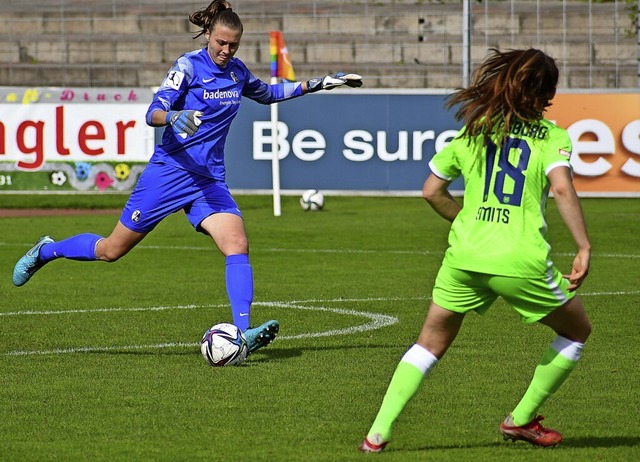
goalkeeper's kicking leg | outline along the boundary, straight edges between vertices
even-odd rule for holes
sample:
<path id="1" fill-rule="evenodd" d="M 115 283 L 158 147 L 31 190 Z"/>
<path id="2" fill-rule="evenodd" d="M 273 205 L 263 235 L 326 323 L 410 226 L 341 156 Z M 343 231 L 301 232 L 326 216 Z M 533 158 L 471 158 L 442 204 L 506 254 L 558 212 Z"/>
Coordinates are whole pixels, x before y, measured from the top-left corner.
<path id="1" fill-rule="evenodd" d="M 226 258 L 226 282 L 234 323 L 245 333 L 251 353 L 271 343 L 278 334 L 279 322 L 271 320 L 255 328 L 250 328 L 250 313 L 253 296 L 253 275 L 248 256 L 248 245 L 242 219 L 234 214 L 212 214 L 204 220 L 201 225 L 212 237 Z M 14 266 L 13 281 L 16 286 L 21 286 L 27 283 L 34 274 L 46 264 L 56 259 L 63 258 L 79 261 L 96 261 L 115 262 L 125 255 L 145 238 L 147 233 L 140 233 L 130 230 L 119 221 L 111 234 L 107 238 L 91 233 L 79 234 L 57 242 L 47 236 L 41 237 L 37 242 Z"/>
<path id="2" fill-rule="evenodd" d="M 119 221 L 110 236 L 106 237 L 90 233 L 84 233 L 56 242 L 48 236 L 41 237 L 37 242 L 15 265 L 13 275 L 13 281 L 16 286 L 21 286 L 27 283 L 34 274 L 46 264 L 56 259 L 63 258 L 79 261 L 98 261 L 115 262 L 136 246 L 147 234 L 130 231 Z"/>
<path id="3" fill-rule="evenodd" d="M 276 320 L 269 321 L 254 329 L 250 328 L 250 312 L 253 295 L 253 275 L 248 256 L 248 242 L 241 213 L 225 184 L 206 178 L 200 178 L 195 183 L 191 174 L 175 173 L 173 167 L 160 163 L 152 163 L 147 166 L 121 214 L 120 219 L 110 236 L 105 238 L 95 234 L 85 233 L 57 242 L 47 236 L 42 237 L 16 264 L 13 275 L 13 281 L 16 286 L 23 286 L 43 266 L 54 259 L 63 258 L 82 261 L 116 261 L 128 253 L 133 248 L 166 217 L 178 211 L 184 211 L 195 230 L 209 235 L 226 258 L 226 283 L 234 322 L 246 335 L 250 353 L 267 345 L 276 337 L 280 325 Z"/>

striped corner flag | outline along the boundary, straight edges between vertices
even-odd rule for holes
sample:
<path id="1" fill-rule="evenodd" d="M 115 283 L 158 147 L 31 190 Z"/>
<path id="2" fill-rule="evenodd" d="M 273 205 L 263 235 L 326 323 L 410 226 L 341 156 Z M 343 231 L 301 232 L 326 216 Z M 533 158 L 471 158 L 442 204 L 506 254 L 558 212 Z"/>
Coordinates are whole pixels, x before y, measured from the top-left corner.
<path id="1" fill-rule="evenodd" d="M 271 77 L 281 78 L 281 79 L 292 82 L 296 81 L 295 75 L 284 40 L 282 32 L 278 31 L 270 31 L 270 38 Z"/>

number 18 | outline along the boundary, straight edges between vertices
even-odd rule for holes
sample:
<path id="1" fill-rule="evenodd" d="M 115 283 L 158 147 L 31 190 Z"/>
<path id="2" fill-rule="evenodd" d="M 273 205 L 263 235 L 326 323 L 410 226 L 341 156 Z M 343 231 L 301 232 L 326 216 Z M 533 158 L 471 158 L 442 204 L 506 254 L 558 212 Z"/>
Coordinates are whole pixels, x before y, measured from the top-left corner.
<path id="1" fill-rule="evenodd" d="M 498 163 L 499 170 L 495 172 L 495 180 L 494 177 L 494 169 L 497 147 L 491 140 L 487 138 L 487 151 L 485 184 L 483 197 L 483 201 L 486 202 L 490 191 L 490 186 L 493 179 L 493 193 L 500 203 L 516 206 L 521 206 L 525 180 L 524 172 L 527 168 L 531 154 L 531 150 L 526 140 L 516 138 L 508 137 L 500 148 Z M 519 159 L 516 166 L 509 161 L 509 154 L 512 148 L 520 150 Z M 512 192 L 505 192 L 505 177 L 511 178 L 514 184 Z"/>

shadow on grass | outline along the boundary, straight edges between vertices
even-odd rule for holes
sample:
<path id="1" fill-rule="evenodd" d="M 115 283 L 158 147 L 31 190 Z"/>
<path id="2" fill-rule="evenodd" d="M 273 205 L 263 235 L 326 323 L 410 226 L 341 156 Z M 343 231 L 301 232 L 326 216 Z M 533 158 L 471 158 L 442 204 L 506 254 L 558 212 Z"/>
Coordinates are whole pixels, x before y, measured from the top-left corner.
<path id="1" fill-rule="evenodd" d="M 391 445 L 383 452 L 424 452 L 440 450 L 451 450 L 489 448 L 495 448 L 499 447 L 503 443 L 488 442 L 486 443 L 477 444 L 469 443 L 471 444 L 448 445 L 442 445 L 434 444 L 417 448 L 407 449 L 394 449 Z"/>
<path id="2" fill-rule="evenodd" d="M 263 348 L 251 355 L 247 360 L 247 362 L 254 363 L 261 363 L 265 362 L 283 360 L 298 357 L 302 355 L 304 349 L 300 348 L 285 348 L 273 349 Z"/>
<path id="3" fill-rule="evenodd" d="M 618 447 L 627 447 L 640 446 L 640 436 L 610 436 L 608 437 L 585 437 L 565 438 L 562 444 L 562 446 L 574 448 L 595 448 Z"/>
<path id="4" fill-rule="evenodd" d="M 583 436 L 585 437 L 565 437 L 560 445 L 550 448 L 544 448 L 544 450 L 551 450 L 556 451 L 565 449 L 566 450 L 581 448 L 607 448 L 640 446 L 640 437 L 630 436 L 618 436 L 598 437 Z M 497 443 L 517 450 L 540 449 L 525 442 L 519 441 L 514 443 L 506 442 Z"/>
<path id="5" fill-rule="evenodd" d="M 490 442 L 478 444 L 442 445 L 434 444 L 417 448 L 406 449 L 398 448 L 394 448 L 391 444 L 384 452 L 394 452 L 398 453 L 405 452 L 421 452 L 426 451 L 468 449 L 491 448 L 505 447 L 507 450 L 528 451 L 556 451 L 569 450 L 579 448 L 604 448 L 631 447 L 640 446 L 640 437 L 628 436 L 592 437 L 583 437 L 565 438 L 562 443 L 558 446 L 550 448 L 540 448 L 521 441 L 513 443 L 509 442 Z"/>
<path id="6" fill-rule="evenodd" d="M 282 348 L 281 346 L 265 348 L 259 350 L 250 357 L 250 362 L 264 362 L 272 360 L 280 360 L 302 356 L 306 352 L 314 352 L 335 350 L 339 351 L 356 350 L 361 350 L 366 347 L 367 351 L 368 350 L 381 348 L 387 350 L 391 348 L 395 348 L 399 351 L 404 351 L 407 347 L 399 347 L 396 345 L 379 344 L 375 345 L 367 343 L 366 345 L 330 345 L 307 347 L 300 347 Z M 401 358 L 398 355 L 398 360 Z"/>

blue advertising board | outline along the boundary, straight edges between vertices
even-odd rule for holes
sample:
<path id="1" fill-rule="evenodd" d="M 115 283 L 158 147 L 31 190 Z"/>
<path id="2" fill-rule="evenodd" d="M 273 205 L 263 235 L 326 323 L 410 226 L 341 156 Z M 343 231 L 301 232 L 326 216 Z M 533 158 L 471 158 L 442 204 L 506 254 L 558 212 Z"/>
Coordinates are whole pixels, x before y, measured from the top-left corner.
<path id="1" fill-rule="evenodd" d="M 455 121 L 453 112 L 444 108 L 445 93 L 372 91 L 357 91 L 324 92 L 278 103 L 280 171 L 281 189 L 286 190 L 300 190 L 312 188 L 340 191 L 384 191 L 415 192 L 420 190 L 429 172 L 428 163 L 432 156 L 454 137 L 461 125 Z M 232 126 L 226 146 L 227 181 L 231 188 L 246 190 L 272 188 L 270 108 L 244 98 L 242 107 Z M 462 181 L 453 184 L 451 189 L 462 190 Z"/>

